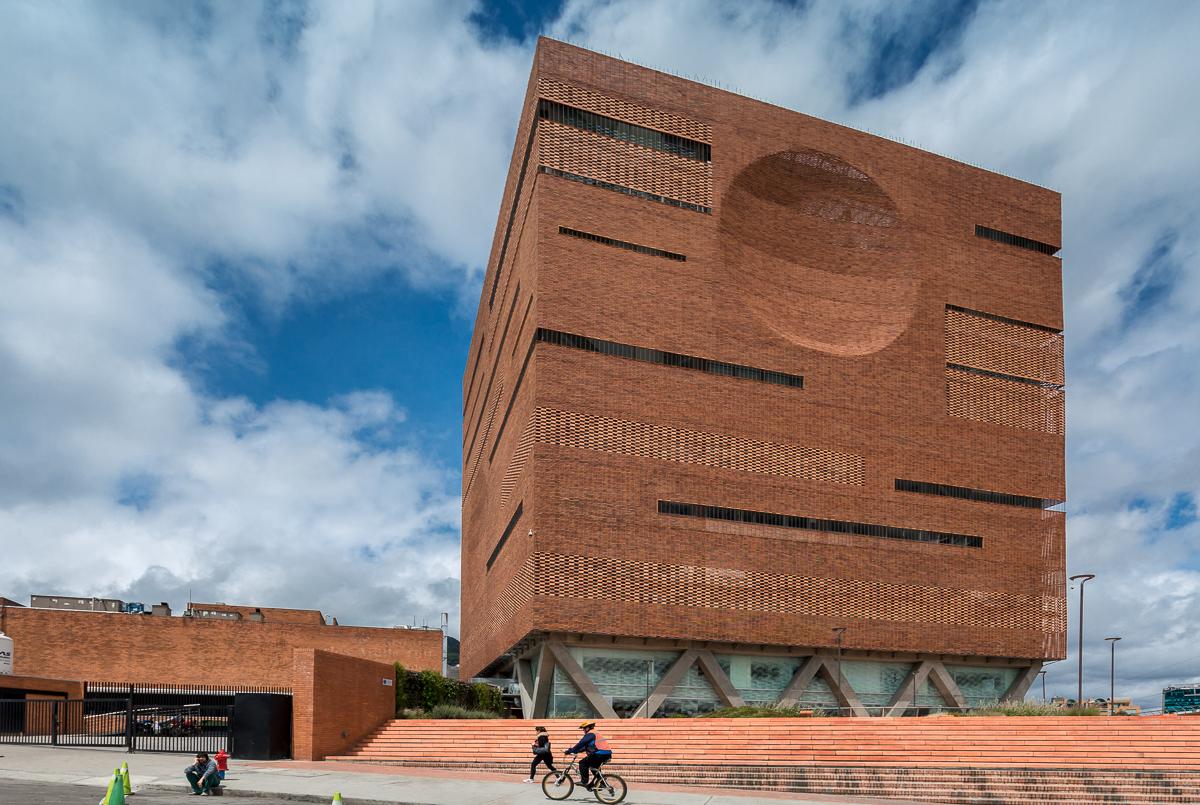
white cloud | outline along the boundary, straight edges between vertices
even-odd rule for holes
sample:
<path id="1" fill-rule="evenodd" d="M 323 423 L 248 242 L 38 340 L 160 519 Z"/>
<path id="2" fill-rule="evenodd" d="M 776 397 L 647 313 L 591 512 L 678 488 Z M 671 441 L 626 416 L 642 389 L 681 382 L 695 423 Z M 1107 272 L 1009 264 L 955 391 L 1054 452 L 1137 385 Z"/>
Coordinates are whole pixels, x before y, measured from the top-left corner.
<path id="1" fill-rule="evenodd" d="M 68 14 L 42 3 L 7 4 L 0 16 L 0 277 L 0 529 L 6 544 L 0 591 L 59 584 L 61 591 L 148 595 L 197 585 L 197 597 L 320 604 L 348 622 L 382 622 L 456 607 L 455 480 L 409 438 L 400 401 L 371 393 L 315 405 L 212 398 L 190 384 L 173 347 L 186 333 L 237 348 L 227 318 L 232 292 L 214 290 L 209 267 L 218 263 L 237 293 L 256 292 L 283 311 L 298 295 L 338 294 L 376 272 L 400 272 L 418 287 L 455 288 L 462 309 L 472 309 L 494 229 L 533 43 L 480 42 L 467 19 L 475 4 L 455 2 L 77 6 Z M 1086 681 L 1095 693 L 1107 682 L 1106 630 L 1123 634 L 1118 660 L 1140 669 L 1137 694 L 1150 705 L 1162 683 L 1200 676 L 1191 654 L 1200 599 L 1200 526 L 1170 514 L 1181 493 L 1200 498 L 1200 430 L 1195 419 L 1200 318 L 1199 63 L 1190 54 L 1200 30 L 1200 9 L 1184 4 L 986 2 L 910 76 L 873 101 L 880 42 L 890 36 L 912 57 L 945 9 L 933 0 L 785 3 L 766 0 L 569 0 L 551 33 L 636 61 L 719 83 L 787 107 L 917 142 L 924 147 L 1059 189 L 1064 193 L 1064 276 L 1068 349 L 1070 570 L 1099 574 L 1089 586 Z M 1049 674 L 1051 691 L 1074 691 L 1074 654 Z"/>

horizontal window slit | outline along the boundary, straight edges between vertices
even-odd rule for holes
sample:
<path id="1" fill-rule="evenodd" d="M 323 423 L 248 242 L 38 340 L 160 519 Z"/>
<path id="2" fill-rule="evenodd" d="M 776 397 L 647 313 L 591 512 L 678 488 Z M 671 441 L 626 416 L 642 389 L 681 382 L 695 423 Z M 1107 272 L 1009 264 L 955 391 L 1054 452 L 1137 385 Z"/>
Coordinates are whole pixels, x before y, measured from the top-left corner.
<path id="1" fill-rule="evenodd" d="M 651 247 L 635 244 L 560 226 L 559 233 L 590 241 L 650 255 L 678 261 L 686 261 L 686 256 Z"/>
<path id="2" fill-rule="evenodd" d="M 951 363 L 947 363 L 947 368 L 1025 384 L 1050 389 L 1061 390 L 1066 389 L 1064 385 L 1002 373 Z"/>
<path id="3" fill-rule="evenodd" d="M 1052 256 L 1059 252 L 1061 247 L 1038 241 L 1028 238 L 978 225 L 974 228 L 976 236 L 1017 247 L 1035 251 Z"/>
<path id="4" fill-rule="evenodd" d="M 867 524 L 791 515 L 660 500 L 658 504 L 658 513 L 663 514 L 777 527 L 846 534 L 978 548 L 984 546 L 982 537 L 899 527 Z"/>
<path id="5" fill-rule="evenodd" d="M 898 491 L 934 495 L 974 501 L 1036 509 L 1044 509 L 1059 505 L 1065 501 L 1054 500 L 939 484 L 903 479 L 895 479 L 895 489 Z"/>
<path id="6" fill-rule="evenodd" d="M 689 202 L 649 193 L 631 188 L 606 182 L 544 166 L 539 166 L 539 171 L 546 174 L 628 195 L 706 214 L 712 214 L 712 208 L 693 204 Z"/>
<path id="7" fill-rule="evenodd" d="M 577 349 L 641 361 L 775 384 L 796 388 L 803 388 L 803 377 L 752 367 L 733 364 L 597 339 L 543 328 L 539 328 L 535 337 L 537 341 Z"/>
<path id="8" fill-rule="evenodd" d="M 538 109 L 538 117 L 564 125 L 705 163 L 711 162 L 711 145 L 579 109 L 553 101 L 540 99 Z"/>

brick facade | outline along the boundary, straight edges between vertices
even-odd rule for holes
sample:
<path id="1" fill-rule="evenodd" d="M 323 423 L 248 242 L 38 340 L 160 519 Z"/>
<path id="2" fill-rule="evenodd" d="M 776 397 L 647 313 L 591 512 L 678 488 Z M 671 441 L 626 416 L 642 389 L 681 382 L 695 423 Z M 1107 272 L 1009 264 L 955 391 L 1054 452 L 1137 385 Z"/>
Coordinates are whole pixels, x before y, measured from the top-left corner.
<path id="1" fill-rule="evenodd" d="M 393 665 L 310 648 L 293 650 L 293 759 L 313 761 L 343 752 L 365 738 L 395 715 L 395 670 Z M 385 686 L 385 679 L 394 683 Z"/>
<path id="2" fill-rule="evenodd" d="M 0 629 L 14 640 L 14 670 L 15 674 L 109 682 L 211 685 L 292 686 L 294 649 L 307 648 L 389 664 L 399 662 L 411 670 L 441 670 L 441 632 L 346 626 L 221 620 L 9 607 L 0 607 Z"/>
<path id="3" fill-rule="evenodd" d="M 462 617 L 464 678 L 496 670 L 502 657 L 541 633 L 560 632 L 819 649 L 833 645 L 832 627 L 846 627 L 844 649 L 1041 660 L 1065 657 L 1065 532 L 1062 512 L 897 489 L 901 479 L 1047 501 L 1065 501 L 1061 264 L 1054 256 L 976 235 L 977 225 L 1048 244 L 1061 243 L 1059 193 L 764 103 L 543 39 L 535 57 L 464 375 Z M 619 139 L 632 136 L 538 124 L 540 97 L 712 146 L 709 165 Z M 626 357 L 536 340 L 538 328 L 803 378 L 803 389 L 642 356 Z M 660 500 L 887 528 L 927 536 L 899 538 L 660 513 Z M 983 545 L 938 544 L 936 534 L 966 535 Z"/>

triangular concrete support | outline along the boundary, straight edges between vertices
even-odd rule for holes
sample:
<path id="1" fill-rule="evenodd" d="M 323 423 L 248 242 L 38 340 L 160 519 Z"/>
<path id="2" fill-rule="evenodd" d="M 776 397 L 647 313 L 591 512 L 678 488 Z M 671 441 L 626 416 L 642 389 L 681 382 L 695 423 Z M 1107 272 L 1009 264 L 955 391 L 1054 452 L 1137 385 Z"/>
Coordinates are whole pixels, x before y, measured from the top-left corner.
<path id="1" fill-rule="evenodd" d="M 650 693 L 648 698 L 633 714 L 633 718 L 647 718 L 652 717 L 659 707 L 684 677 L 698 657 L 699 652 L 695 650 L 687 650 L 682 653 L 671 666 Z"/>

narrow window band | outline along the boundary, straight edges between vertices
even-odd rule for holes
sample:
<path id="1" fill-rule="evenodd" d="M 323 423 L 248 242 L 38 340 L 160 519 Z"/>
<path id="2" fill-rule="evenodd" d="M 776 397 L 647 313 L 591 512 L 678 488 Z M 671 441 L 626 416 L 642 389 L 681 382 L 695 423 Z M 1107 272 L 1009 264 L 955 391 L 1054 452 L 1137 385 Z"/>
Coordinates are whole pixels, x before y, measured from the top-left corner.
<path id="1" fill-rule="evenodd" d="M 1010 381 L 1016 382 L 1048 389 L 1061 390 L 1065 389 L 1064 385 L 1007 374 L 951 363 L 947 363 L 947 368 L 995 378 Z"/>
<path id="2" fill-rule="evenodd" d="M 797 529 L 941 544 L 963 547 L 983 548 L 983 539 L 977 536 L 832 520 L 791 515 L 659 500 L 657 511 L 661 514 Z"/>
<path id="3" fill-rule="evenodd" d="M 505 530 L 496 545 L 486 564 L 486 568 L 489 572 L 501 550 L 504 546 L 520 519 L 523 511 L 523 500 L 517 507 Z"/>
<path id="4" fill-rule="evenodd" d="M 687 260 L 685 255 L 674 253 L 651 247 L 644 246 L 572 229 L 560 225 L 558 233 L 615 247 L 682 262 Z"/>
<path id="5" fill-rule="evenodd" d="M 895 479 L 895 489 L 899 491 L 940 496 L 996 504 L 1035 509 L 1044 509 L 1059 505 L 1065 501 L 1054 500 L 939 484 L 903 479 Z"/>
<path id="6" fill-rule="evenodd" d="M 539 327 L 535 336 L 536 341 L 570 348 L 663 365 L 803 389 L 803 377 L 752 367 L 739 365 L 597 339 Z"/>
<path id="7" fill-rule="evenodd" d="M 543 173 L 572 181 L 578 182 L 640 198 L 655 201 L 677 207 L 707 214 L 713 213 L 711 207 L 705 207 L 680 200 L 653 194 L 627 187 L 606 182 L 544 166 L 539 166 L 539 171 Z"/>
<path id="8" fill-rule="evenodd" d="M 711 162 L 711 145 L 579 109 L 554 101 L 540 99 L 538 109 L 539 118 L 576 128 L 689 159 L 707 163 Z"/>
<path id="9" fill-rule="evenodd" d="M 1061 334 L 1063 330 L 1055 328 L 974 310 L 951 304 L 946 304 L 946 309 L 1007 324 L 1034 329 L 1054 334 Z"/>
<path id="10" fill-rule="evenodd" d="M 976 236 L 1013 246 L 1034 251 L 1053 256 L 1060 251 L 1061 247 L 1028 238 L 978 225 L 974 228 Z"/>

